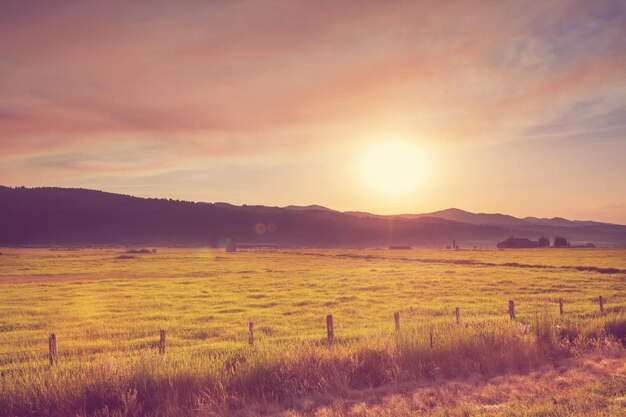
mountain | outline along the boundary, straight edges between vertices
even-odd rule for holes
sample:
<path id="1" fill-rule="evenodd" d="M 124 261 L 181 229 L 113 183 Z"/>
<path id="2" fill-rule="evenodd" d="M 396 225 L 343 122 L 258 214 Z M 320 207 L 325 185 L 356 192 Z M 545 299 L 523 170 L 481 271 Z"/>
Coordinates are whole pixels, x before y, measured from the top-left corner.
<path id="1" fill-rule="evenodd" d="M 335 212 L 337 211 L 320 205 L 311 205 L 303 206 L 293 205 L 289 205 L 284 207 L 286 209 L 292 210 L 309 211 L 313 210 L 328 211 Z"/>
<path id="2" fill-rule="evenodd" d="M 509 215 L 501 214 L 473 213 L 455 208 L 451 208 L 435 212 L 422 214 L 408 214 L 400 215 L 401 217 L 412 218 L 433 217 L 464 223 L 486 225 L 519 225 L 527 223 L 523 220 Z"/>
<path id="3" fill-rule="evenodd" d="M 539 225 L 556 226 L 571 227 L 575 227 L 583 225 L 590 226 L 597 226 L 606 225 L 609 223 L 605 223 L 593 221 L 568 220 L 560 217 L 548 218 L 525 217 L 524 220 L 530 223 Z"/>
<path id="4" fill-rule="evenodd" d="M 568 220 L 560 217 L 548 218 L 527 217 L 519 218 L 509 215 L 497 213 L 473 213 L 463 210 L 455 208 L 446 209 L 434 212 L 417 214 L 383 215 L 379 215 L 366 212 L 354 211 L 344 212 L 346 213 L 361 217 L 399 217 L 411 219 L 426 218 L 437 218 L 464 223 L 482 225 L 519 226 L 531 226 L 536 225 L 554 227 L 607 226 L 621 226 L 613 224 L 591 221 Z"/>
<path id="5" fill-rule="evenodd" d="M 86 189 L 5 187 L 0 186 L 0 245 L 113 245 L 122 244 L 145 245 L 222 245 L 230 239 L 248 243 L 276 243 L 284 246 L 335 247 L 363 247 L 401 245 L 442 247 L 455 240 L 463 246 L 494 246 L 496 242 L 511 235 L 534 238 L 544 234 L 551 237 L 562 235 L 575 242 L 592 242 L 603 245 L 626 245 L 626 226 L 589 222 L 570 222 L 566 224 L 551 224 L 503 215 L 475 214 L 456 209 L 418 215 L 383 216 L 366 213 L 343 213 L 320 206 L 289 206 L 284 208 L 248 205 L 238 206 L 225 203 L 199 203 L 166 199 L 142 198 Z"/>

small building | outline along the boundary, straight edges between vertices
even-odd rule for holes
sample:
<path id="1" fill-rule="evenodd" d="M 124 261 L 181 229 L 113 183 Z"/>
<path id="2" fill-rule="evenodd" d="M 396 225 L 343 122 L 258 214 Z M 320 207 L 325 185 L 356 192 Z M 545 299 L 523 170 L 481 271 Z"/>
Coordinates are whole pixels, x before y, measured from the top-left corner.
<path id="1" fill-rule="evenodd" d="M 566 248 L 571 246 L 571 243 L 565 238 L 560 236 L 556 236 L 554 240 L 554 247 L 557 248 Z"/>
<path id="2" fill-rule="evenodd" d="M 538 248 L 539 245 L 538 241 L 534 241 L 527 238 L 516 238 L 511 236 L 504 241 L 498 243 L 497 246 L 499 248 Z"/>

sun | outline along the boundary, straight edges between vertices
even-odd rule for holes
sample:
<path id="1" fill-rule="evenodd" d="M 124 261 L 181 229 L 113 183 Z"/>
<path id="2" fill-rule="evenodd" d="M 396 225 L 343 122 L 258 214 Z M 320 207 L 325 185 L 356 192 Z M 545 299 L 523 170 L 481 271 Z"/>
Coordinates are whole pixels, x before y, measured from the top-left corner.
<path id="1" fill-rule="evenodd" d="M 389 197 L 403 197 L 414 193 L 425 184 L 429 170 L 426 151 L 409 140 L 386 140 L 372 143 L 365 147 L 358 159 L 358 170 L 366 186 L 372 190 Z"/>

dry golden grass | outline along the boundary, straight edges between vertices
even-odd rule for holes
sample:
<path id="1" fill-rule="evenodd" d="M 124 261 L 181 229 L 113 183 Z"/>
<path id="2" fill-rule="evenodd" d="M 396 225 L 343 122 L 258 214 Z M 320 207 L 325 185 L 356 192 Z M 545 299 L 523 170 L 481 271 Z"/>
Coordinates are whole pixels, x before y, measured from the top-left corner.
<path id="1" fill-rule="evenodd" d="M 286 406 L 308 395 L 338 395 L 352 389 L 452 377 L 522 372 L 599 341 L 625 337 L 626 275 L 626 250 L 549 250 L 471 251 L 304 250 L 267 253 L 228 253 L 203 249 L 158 249 L 157 253 L 132 254 L 133 258 L 121 259 L 123 248 L 53 251 L 46 249 L 1 249 L 0 267 L 0 415 L 153 415 L 172 416 L 240 409 L 251 402 L 274 402 Z M 47 366 L 47 333 L 56 332 L 59 342 L 60 365 L 51 369 Z M 325 344 L 325 315 L 334 314 L 337 344 L 330 350 Z M 167 329 L 167 354 L 160 358 L 156 353 L 159 329 Z M 247 347 L 247 321 L 256 322 L 256 345 Z M 512 298 L 516 301 L 518 319 L 512 324 L 508 318 L 507 301 Z M 401 335 L 393 334 L 393 311 L 401 314 Z M 598 315 L 597 295 L 607 298 L 607 315 Z M 452 312 L 456 306 L 461 307 L 462 324 L 457 327 Z M 558 317 L 558 298 L 565 298 L 566 316 Z M 434 349 L 428 346 L 428 332 L 433 329 Z"/>
<path id="2" fill-rule="evenodd" d="M 413 385 L 395 386 L 350 392 L 341 399 L 326 399 L 331 404 L 315 407 L 313 401 L 301 401 L 300 410 L 271 410 L 271 405 L 242 411 L 240 416 L 273 415 L 284 417 L 358 417 L 477 416 L 626 416 L 626 354 L 621 347 L 607 351 L 606 347 L 595 353 L 557 361 L 555 364 L 545 365 L 526 374 L 510 374 L 486 379 L 479 375 L 459 380 L 447 380 L 427 383 L 417 387 Z"/>

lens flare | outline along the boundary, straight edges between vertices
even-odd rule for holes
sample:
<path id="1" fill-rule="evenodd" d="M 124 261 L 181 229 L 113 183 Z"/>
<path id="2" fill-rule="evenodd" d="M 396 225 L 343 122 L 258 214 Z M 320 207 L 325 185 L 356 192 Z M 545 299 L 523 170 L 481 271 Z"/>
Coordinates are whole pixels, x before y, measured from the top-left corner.
<path id="1" fill-rule="evenodd" d="M 265 233 L 267 229 L 265 224 L 263 223 L 257 223 L 255 227 L 255 230 L 257 234 L 261 235 L 265 234 Z"/>

